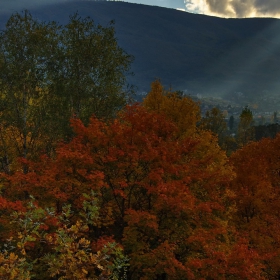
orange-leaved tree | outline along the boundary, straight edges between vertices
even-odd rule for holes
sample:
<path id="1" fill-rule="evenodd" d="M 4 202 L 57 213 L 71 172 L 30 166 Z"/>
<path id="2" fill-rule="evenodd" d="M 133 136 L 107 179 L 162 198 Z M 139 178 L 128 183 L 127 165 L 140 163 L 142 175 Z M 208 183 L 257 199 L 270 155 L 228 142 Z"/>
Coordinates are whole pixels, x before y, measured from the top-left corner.
<path id="1" fill-rule="evenodd" d="M 143 106 L 149 110 L 157 112 L 166 115 L 168 119 L 174 122 L 178 127 L 180 135 L 184 134 L 191 135 L 196 131 L 196 126 L 200 119 L 201 118 L 199 105 L 190 98 L 179 93 L 165 90 L 163 86 L 159 80 L 155 80 L 151 85 L 151 89 L 146 97 L 143 102 Z"/>

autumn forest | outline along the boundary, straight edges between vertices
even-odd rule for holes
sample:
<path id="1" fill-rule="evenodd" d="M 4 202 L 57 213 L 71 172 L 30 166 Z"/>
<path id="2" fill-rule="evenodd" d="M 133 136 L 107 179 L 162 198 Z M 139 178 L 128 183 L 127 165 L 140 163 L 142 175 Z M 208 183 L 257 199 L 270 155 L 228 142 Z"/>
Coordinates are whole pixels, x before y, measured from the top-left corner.
<path id="1" fill-rule="evenodd" d="M 253 132 L 251 111 L 246 106 L 241 115 L 236 137 L 225 133 L 227 129 L 222 112 L 214 108 L 202 116 L 199 104 L 181 92 L 165 89 L 159 80 L 151 81 L 151 90 L 141 103 L 133 102 L 133 87 L 127 85 L 126 79 L 134 58 L 118 46 L 113 21 L 104 28 L 89 18 L 81 18 L 78 13 L 71 16 L 67 25 L 62 26 L 55 22 L 39 22 L 27 11 L 11 16 L 0 36 L 0 279 L 43 279 L 180 280 L 203 279 L 207 280 L 280 279 L 280 136 L 255 141 Z"/>

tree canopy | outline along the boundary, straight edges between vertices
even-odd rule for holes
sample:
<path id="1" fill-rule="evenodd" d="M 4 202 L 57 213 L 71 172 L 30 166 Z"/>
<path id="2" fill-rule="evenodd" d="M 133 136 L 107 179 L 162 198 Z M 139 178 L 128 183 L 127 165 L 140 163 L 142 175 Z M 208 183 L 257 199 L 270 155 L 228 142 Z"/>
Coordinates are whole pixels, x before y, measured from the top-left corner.
<path id="1" fill-rule="evenodd" d="M 89 18 L 81 18 L 77 13 L 69 17 L 69 23 L 63 26 L 55 22 L 41 22 L 34 18 L 26 11 L 21 14 L 17 13 L 11 16 L 6 25 L 6 29 L 0 33 L 0 120 L 1 124 L 0 135 L 0 151 L 3 163 L 9 166 L 12 155 L 28 157 L 42 150 L 51 150 L 55 142 L 59 139 L 67 139 L 71 133 L 69 122 L 70 117 L 78 117 L 85 122 L 89 121 L 90 116 L 94 113 L 97 117 L 107 119 L 113 117 L 126 103 L 131 93 L 126 87 L 126 75 L 129 71 L 132 57 L 119 47 L 112 22 L 106 27 L 96 24 Z"/>
<path id="2" fill-rule="evenodd" d="M 0 279 L 47 279 L 170 280 L 214 279 L 245 280 L 280 279 L 279 177 L 280 137 L 253 142 L 253 114 L 247 107 L 241 112 L 237 141 L 241 148 L 229 157 L 221 147 L 221 142 L 229 146 L 231 139 L 224 140 L 226 124 L 222 113 L 215 107 L 202 118 L 198 103 L 177 91 L 165 90 L 158 79 L 152 83 L 151 90 L 142 103 L 125 104 L 129 96 L 125 89 L 125 75 L 132 59 L 118 46 L 112 23 L 107 27 L 96 25 L 90 18 L 80 18 L 78 14 L 71 15 L 68 25 L 61 26 L 54 22 L 38 22 L 28 12 L 13 15 L 0 35 L 0 156 L 2 167 L 0 174 Z"/>

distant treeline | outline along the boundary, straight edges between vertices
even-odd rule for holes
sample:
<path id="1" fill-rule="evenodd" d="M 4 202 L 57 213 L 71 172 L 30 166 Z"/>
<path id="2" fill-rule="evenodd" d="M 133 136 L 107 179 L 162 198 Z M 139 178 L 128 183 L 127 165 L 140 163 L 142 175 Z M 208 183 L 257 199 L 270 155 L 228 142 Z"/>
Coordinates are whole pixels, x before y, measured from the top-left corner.
<path id="1" fill-rule="evenodd" d="M 274 124 L 264 125 L 255 126 L 255 140 L 258 141 L 262 139 L 263 138 L 275 138 L 276 136 L 280 131 L 280 125 L 277 123 L 272 123 Z"/>

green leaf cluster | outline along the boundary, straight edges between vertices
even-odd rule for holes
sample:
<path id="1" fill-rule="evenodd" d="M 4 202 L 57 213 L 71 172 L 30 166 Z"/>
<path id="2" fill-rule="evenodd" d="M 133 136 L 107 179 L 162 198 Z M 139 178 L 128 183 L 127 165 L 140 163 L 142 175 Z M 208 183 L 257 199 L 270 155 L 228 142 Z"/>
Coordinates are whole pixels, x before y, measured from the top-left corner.
<path id="1" fill-rule="evenodd" d="M 44 209 L 37 206 L 34 198 L 28 203 L 26 211 L 13 212 L 11 223 L 15 224 L 15 228 L 18 232 L 3 245 L 0 254 L 0 278 L 3 279 L 75 279 L 99 279 L 103 277 L 114 280 L 121 279 L 126 279 L 126 272 L 128 264 L 128 259 L 124 254 L 120 246 L 115 242 L 110 242 L 104 245 L 102 249 L 96 252 L 92 248 L 91 243 L 87 236 L 89 224 L 94 224 L 94 220 L 98 218 L 98 209 L 96 206 L 97 202 L 94 193 L 89 194 L 91 195 L 86 195 L 82 210 L 74 216 L 71 210 L 71 205 L 65 205 L 59 214 L 54 212 L 53 209 Z M 48 226 L 48 218 L 54 218 L 58 221 L 53 229 Z"/>
<path id="2" fill-rule="evenodd" d="M 21 14 L 17 13 L 12 15 L 6 25 L 6 29 L 0 33 L 0 157 L 3 166 L 9 165 L 12 159 L 19 156 L 26 158 L 34 157 L 43 150 L 50 154 L 54 151 L 53 147 L 58 140 L 71 138 L 73 133 L 68 121 L 72 117 L 79 118 L 86 123 L 93 114 L 100 118 L 109 119 L 115 116 L 117 111 L 125 105 L 133 90 L 127 88 L 126 76 L 129 72 L 132 58 L 118 45 L 113 22 L 105 27 L 95 23 L 92 19 L 80 17 L 78 13 L 70 16 L 69 21 L 64 27 L 56 22 L 40 22 L 26 10 Z"/>

